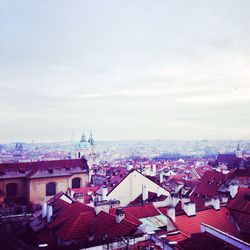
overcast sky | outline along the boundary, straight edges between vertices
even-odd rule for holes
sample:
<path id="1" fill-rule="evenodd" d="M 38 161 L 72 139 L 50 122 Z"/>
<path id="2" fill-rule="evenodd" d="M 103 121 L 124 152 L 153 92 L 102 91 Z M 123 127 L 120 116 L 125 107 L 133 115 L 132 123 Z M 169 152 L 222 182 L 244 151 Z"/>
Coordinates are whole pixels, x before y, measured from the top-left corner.
<path id="1" fill-rule="evenodd" d="M 94 1 L 52 1 L 0 0 L 0 142 L 21 141 L 41 141 L 70 140 L 71 133 L 78 140 L 83 129 L 87 135 L 91 129 L 96 140 L 147 139 L 250 139 L 250 0 L 195 1 L 187 0 L 138 1 L 134 0 Z"/>

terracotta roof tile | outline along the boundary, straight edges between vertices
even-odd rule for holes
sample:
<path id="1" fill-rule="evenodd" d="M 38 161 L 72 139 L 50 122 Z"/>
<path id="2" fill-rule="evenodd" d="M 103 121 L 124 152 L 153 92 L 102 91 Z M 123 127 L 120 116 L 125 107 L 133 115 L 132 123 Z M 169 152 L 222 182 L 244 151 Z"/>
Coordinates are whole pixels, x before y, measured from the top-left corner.
<path id="1" fill-rule="evenodd" d="M 42 161 L 33 162 L 17 163 L 6 163 L 0 164 L 0 179 L 15 178 L 25 177 L 26 178 L 41 178 L 45 177 L 66 176 L 70 176 L 75 173 L 88 172 L 88 166 L 86 160 L 80 159 L 74 159 L 70 160 L 64 160 Z"/>
<path id="2" fill-rule="evenodd" d="M 94 234 L 94 239 L 97 240 L 101 240 L 106 239 L 106 241 L 112 241 L 112 240 L 127 236 L 132 236 L 135 232 L 137 229 L 137 225 L 128 221 L 124 219 L 119 223 L 116 223 L 116 219 L 115 216 L 101 211 L 96 217 L 92 225 L 91 230 Z"/>
<path id="3" fill-rule="evenodd" d="M 155 216 L 160 215 L 160 212 L 155 208 L 153 204 L 146 204 L 144 205 L 134 206 L 130 206 L 123 208 L 125 212 L 126 212 L 132 215 L 138 219 L 142 218 L 151 217 Z"/>
<path id="4" fill-rule="evenodd" d="M 200 224 L 203 223 L 207 224 L 212 226 L 233 236 L 238 236 L 239 234 L 237 229 L 234 223 L 230 220 L 229 216 L 229 212 L 227 208 L 226 207 L 222 207 L 221 209 L 217 211 L 213 209 L 209 209 L 197 212 L 195 216 L 189 218 L 186 214 L 182 215 L 176 216 L 176 224 L 180 231 L 181 231 L 186 234 L 190 235 L 194 233 L 199 233 L 200 231 Z"/>

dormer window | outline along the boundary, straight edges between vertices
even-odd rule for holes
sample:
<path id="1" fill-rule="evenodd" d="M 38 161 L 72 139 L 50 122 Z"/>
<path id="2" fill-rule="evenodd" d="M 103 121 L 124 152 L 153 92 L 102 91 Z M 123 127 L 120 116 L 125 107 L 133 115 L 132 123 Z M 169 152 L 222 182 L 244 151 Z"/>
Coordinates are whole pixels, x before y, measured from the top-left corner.
<path id="1" fill-rule="evenodd" d="M 19 168 L 18 171 L 19 173 L 24 174 L 25 172 L 23 169 Z"/>
<path id="2" fill-rule="evenodd" d="M 48 169 L 48 173 L 52 174 L 53 173 L 53 169 L 49 168 L 51 169 Z"/>

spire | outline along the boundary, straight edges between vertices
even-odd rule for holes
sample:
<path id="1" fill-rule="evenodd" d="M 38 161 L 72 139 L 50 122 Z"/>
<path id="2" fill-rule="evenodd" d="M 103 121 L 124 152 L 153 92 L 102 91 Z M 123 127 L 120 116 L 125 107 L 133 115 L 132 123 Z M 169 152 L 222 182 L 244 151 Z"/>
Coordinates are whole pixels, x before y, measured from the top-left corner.
<path id="1" fill-rule="evenodd" d="M 80 142 L 86 142 L 86 138 L 84 132 L 82 133 L 84 134 L 82 134 Z"/>
<path id="2" fill-rule="evenodd" d="M 242 152 L 240 148 L 240 144 L 238 143 L 236 151 L 236 156 L 238 157 L 242 157 Z"/>
<path id="3" fill-rule="evenodd" d="M 91 130 L 90 135 L 88 141 L 91 145 L 94 145 L 94 140 L 92 135 L 92 131 Z"/>

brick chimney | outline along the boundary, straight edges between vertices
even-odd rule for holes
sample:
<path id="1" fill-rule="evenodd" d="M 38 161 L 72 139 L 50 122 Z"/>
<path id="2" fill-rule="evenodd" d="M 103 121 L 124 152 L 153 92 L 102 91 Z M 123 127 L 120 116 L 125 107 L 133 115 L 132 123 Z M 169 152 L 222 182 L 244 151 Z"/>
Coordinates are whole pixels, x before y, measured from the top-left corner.
<path id="1" fill-rule="evenodd" d="M 125 215 L 123 209 L 121 208 L 116 208 L 116 223 L 118 224 L 123 220 Z"/>

